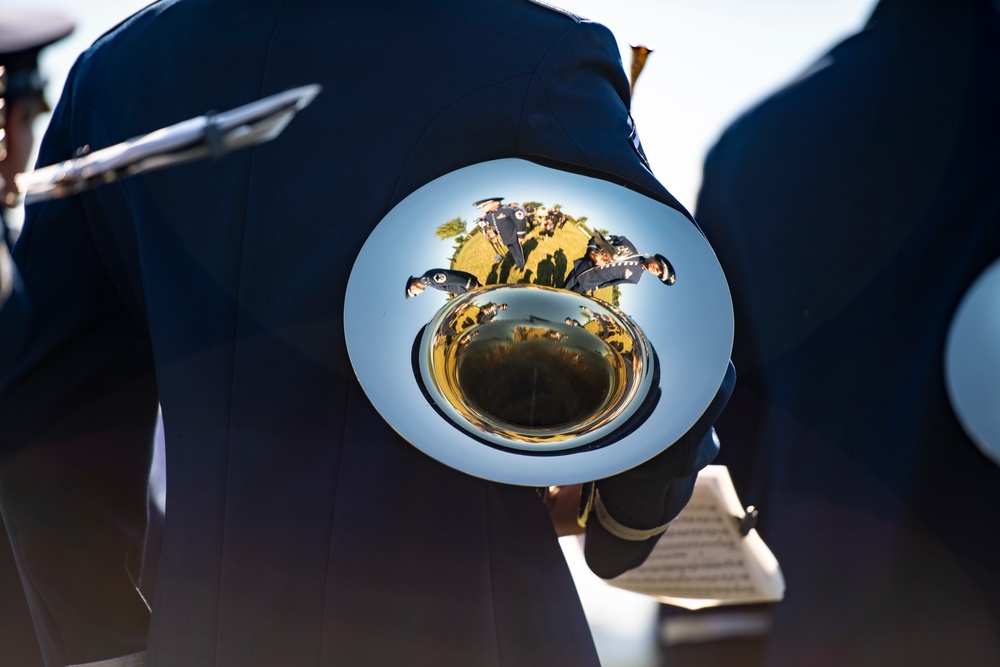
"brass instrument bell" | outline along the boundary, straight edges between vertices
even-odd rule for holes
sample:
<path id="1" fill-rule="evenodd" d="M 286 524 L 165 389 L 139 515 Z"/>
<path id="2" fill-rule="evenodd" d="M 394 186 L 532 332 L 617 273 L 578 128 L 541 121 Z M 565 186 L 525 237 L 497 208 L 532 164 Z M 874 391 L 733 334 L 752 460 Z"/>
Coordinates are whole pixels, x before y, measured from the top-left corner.
<path id="1" fill-rule="evenodd" d="M 344 319 L 348 351 L 357 377 L 376 410 L 402 437 L 434 459 L 468 474 L 500 482 L 532 486 L 563 485 L 603 478 L 633 467 L 663 451 L 690 429 L 714 398 L 729 366 L 734 317 L 727 283 L 710 245 L 694 224 L 678 210 L 615 184 L 513 158 L 465 167 L 432 181 L 403 199 L 374 229 L 358 256 L 347 286 Z M 610 265 L 588 259 L 593 238 L 599 246 L 606 237 L 630 249 Z M 501 207 L 485 214 L 490 225 L 480 226 L 475 203 L 502 194 Z M 533 210 L 560 207 L 560 224 L 532 223 Z M 660 257 L 669 257 L 677 280 L 659 278 Z M 374 262 L 385 269 L 374 276 L 363 268 Z"/>

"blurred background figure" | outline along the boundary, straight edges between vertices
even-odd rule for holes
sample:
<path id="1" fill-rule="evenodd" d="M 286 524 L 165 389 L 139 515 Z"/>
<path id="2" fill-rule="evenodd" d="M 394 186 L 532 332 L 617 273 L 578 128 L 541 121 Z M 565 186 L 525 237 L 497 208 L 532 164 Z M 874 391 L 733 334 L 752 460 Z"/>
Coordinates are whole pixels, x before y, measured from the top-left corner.
<path id="1" fill-rule="evenodd" d="M 1000 24 L 997 3 L 986 0 L 882 0 L 863 31 L 835 47 L 803 75 L 732 123 L 708 156 L 696 217 L 719 255 L 733 291 L 737 317 L 734 357 L 741 379 L 717 429 L 725 445 L 718 462 L 728 464 L 741 497 L 762 507 L 759 529 L 781 563 L 788 586 L 786 599 L 774 607 L 769 634 L 739 662 L 717 662 L 726 641 L 703 645 L 702 660 L 682 663 L 787 666 L 945 665 L 1000 665 L 1000 516 L 1000 470 L 966 437 L 949 404 L 943 377 L 943 354 L 949 322 L 968 287 L 1000 254 Z"/>
<path id="2" fill-rule="evenodd" d="M 34 121 L 39 114 L 50 111 L 44 95 L 45 81 L 38 67 L 38 55 L 43 48 L 69 35 L 75 26 L 72 20 L 59 14 L 19 8 L 4 8 L 0 14 L 0 166 L 2 206 L 0 210 L 0 233 L 8 246 L 13 244 L 13 232 L 7 228 L 3 209 L 17 206 L 18 198 L 14 186 L 14 175 L 25 170 L 34 146 Z"/>
<path id="3" fill-rule="evenodd" d="M 17 205 L 18 199 L 13 183 L 14 175 L 26 169 L 34 144 L 33 123 L 38 115 L 49 110 L 44 94 L 45 81 L 38 67 L 38 55 L 43 48 L 69 35 L 74 27 L 73 21 L 59 14 L 26 9 L 5 7 L 0 12 L 0 246 L 0 254 L 13 244 L 15 233 L 7 225 L 5 209 Z M 34 667 L 42 664 L 35 634 L 4 525 L 0 520 L 0 664 L 15 667 Z M 0 338 L 0 348 L 12 342 L 3 334 Z M 0 333 L 7 334 L 7 329 L 0 327 Z M 0 298 L 0 310 L 5 306 Z"/>

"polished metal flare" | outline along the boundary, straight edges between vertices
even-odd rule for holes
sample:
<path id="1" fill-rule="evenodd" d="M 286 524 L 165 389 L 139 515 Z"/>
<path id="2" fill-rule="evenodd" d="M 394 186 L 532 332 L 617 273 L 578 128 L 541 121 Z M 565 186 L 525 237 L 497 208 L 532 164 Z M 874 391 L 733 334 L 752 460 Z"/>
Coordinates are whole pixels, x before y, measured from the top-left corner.
<path id="1" fill-rule="evenodd" d="M 644 462 L 678 441 L 711 403 L 727 371 L 733 331 L 731 300 L 723 272 L 706 239 L 682 212 L 615 183 L 512 158 L 468 166 L 427 183 L 395 206 L 370 233 L 348 282 L 344 314 L 345 334 L 352 365 L 368 398 L 392 428 L 424 453 L 462 472 L 499 482 L 531 486 L 563 485 L 604 478 Z"/>
<path id="2" fill-rule="evenodd" d="M 577 448 L 613 431 L 633 414 L 648 392 L 655 372 L 653 351 L 639 327 L 624 313 L 597 299 L 559 289 L 535 285 L 494 285 L 453 299 L 440 310 L 423 333 L 418 360 L 420 376 L 429 395 L 455 425 L 492 444 L 530 451 Z M 501 316 L 482 323 L 479 313 L 502 303 Z M 581 310 L 591 315 L 581 323 Z"/>

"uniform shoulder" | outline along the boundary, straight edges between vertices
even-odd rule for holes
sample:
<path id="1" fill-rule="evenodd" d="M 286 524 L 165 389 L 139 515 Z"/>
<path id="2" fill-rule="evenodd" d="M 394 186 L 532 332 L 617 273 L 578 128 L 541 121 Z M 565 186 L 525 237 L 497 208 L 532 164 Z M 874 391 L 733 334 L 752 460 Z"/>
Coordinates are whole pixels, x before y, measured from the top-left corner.
<path id="1" fill-rule="evenodd" d="M 117 34 L 126 29 L 133 24 L 142 21 L 144 17 L 159 13 L 169 6 L 175 4 L 177 0 L 153 0 L 140 9 L 120 21 L 107 30 L 97 38 L 91 46 L 89 50 L 99 49 L 109 41 L 113 41 Z"/>
<path id="2" fill-rule="evenodd" d="M 154 0 L 105 31 L 86 49 L 81 53 L 77 61 L 76 77 L 93 82 L 100 82 L 115 78 L 109 73 L 119 67 L 127 67 L 131 59 L 122 55 L 123 47 L 130 42 L 144 42 L 139 34 L 152 23 L 152 19 L 173 5 L 177 4 L 177 0 Z"/>
<path id="3" fill-rule="evenodd" d="M 530 3 L 563 15 L 577 22 L 582 22 L 587 20 L 579 16 L 568 11 L 550 4 L 541 0 L 528 0 Z"/>

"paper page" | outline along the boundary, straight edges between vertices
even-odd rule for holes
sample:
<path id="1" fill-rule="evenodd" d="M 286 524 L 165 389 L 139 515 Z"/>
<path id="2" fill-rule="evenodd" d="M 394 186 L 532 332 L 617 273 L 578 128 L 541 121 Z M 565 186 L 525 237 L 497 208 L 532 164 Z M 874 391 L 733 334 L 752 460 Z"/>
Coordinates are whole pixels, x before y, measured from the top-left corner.
<path id="1" fill-rule="evenodd" d="M 724 604 L 777 601 L 783 597 L 784 581 L 777 561 L 754 529 L 745 537 L 740 534 L 738 520 L 745 515 L 725 466 L 709 466 L 700 473 L 690 502 L 672 523 L 643 565 L 607 582 L 612 586 L 656 597 L 666 603 L 693 609 Z"/>

